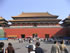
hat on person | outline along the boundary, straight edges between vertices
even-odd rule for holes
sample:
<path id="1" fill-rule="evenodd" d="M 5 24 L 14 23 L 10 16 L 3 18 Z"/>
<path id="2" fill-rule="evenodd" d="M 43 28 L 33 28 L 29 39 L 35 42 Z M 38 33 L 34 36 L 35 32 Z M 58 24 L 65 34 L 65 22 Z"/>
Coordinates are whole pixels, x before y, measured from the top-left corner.
<path id="1" fill-rule="evenodd" d="M 26 48 L 28 48 L 33 49 L 33 45 L 30 45 L 26 46 Z"/>
<path id="2" fill-rule="evenodd" d="M 27 48 L 33 49 L 33 45 L 29 45 Z"/>
<path id="3" fill-rule="evenodd" d="M 31 45 L 27 45 L 26 48 L 32 48 L 34 51 L 35 49 L 36 48 L 34 44 L 29 44 Z"/>

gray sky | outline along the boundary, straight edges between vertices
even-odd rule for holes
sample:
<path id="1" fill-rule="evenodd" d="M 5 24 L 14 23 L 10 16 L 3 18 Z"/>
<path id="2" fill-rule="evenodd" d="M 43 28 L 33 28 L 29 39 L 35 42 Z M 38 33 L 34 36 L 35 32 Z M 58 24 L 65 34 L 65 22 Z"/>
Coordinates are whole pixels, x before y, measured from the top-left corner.
<path id="1" fill-rule="evenodd" d="M 61 19 L 65 19 L 68 15 L 69 17 L 70 11 L 70 3 L 69 5 L 70 1 L 68 0 L 0 0 L 0 16 L 4 17 L 6 20 L 11 20 L 12 19 L 11 16 L 16 16 L 22 13 L 23 12 L 48 12 L 54 15 L 58 15 L 59 17 L 57 18 Z"/>

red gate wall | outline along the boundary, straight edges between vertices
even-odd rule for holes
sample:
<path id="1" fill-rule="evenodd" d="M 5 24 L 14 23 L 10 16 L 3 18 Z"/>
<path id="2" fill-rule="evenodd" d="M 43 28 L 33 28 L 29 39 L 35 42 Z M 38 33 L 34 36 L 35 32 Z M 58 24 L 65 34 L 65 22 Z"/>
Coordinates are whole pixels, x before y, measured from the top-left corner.
<path id="1" fill-rule="evenodd" d="M 59 28 L 5 28 L 4 30 L 6 34 L 6 38 L 8 35 L 17 35 L 18 38 L 21 38 L 21 34 L 25 34 L 25 37 L 33 36 L 31 35 L 37 33 L 38 35 L 38 37 L 43 38 L 45 38 L 45 34 L 49 34 L 50 36 L 51 37 L 55 35 L 65 35 L 66 31 L 65 30 L 67 29 Z"/>

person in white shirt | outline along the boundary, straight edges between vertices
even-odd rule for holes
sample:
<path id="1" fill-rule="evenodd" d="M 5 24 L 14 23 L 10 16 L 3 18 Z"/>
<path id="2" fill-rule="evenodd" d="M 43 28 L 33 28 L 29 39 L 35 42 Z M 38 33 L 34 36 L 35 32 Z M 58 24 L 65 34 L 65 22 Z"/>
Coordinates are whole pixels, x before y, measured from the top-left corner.
<path id="1" fill-rule="evenodd" d="M 28 53 L 35 53 L 35 51 L 33 49 L 33 45 L 29 45 L 27 48 L 28 48 Z"/>

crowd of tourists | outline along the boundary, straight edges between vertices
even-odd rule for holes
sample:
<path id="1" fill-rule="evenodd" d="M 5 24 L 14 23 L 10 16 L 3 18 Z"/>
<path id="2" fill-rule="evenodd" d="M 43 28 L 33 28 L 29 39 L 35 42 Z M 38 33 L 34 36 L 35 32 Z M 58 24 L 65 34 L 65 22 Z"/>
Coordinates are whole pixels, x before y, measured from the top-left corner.
<path id="1" fill-rule="evenodd" d="M 60 45 L 58 41 L 54 41 L 54 43 L 51 48 L 51 53 L 69 53 L 69 52 L 66 45 L 65 46 L 64 41 L 63 39 L 60 43 Z M 44 53 L 44 51 L 42 47 L 40 47 L 40 41 L 36 42 L 35 44 L 31 43 L 33 41 L 29 40 L 29 45 L 26 46 L 26 47 L 28 51 L 28 53 Z M 8 43 L 8 47 L 4 49 L 4 42 L 0 42 L 0 53 L 15 53 L 15 50 L 13 46 L 12 47 L 12 43 Z"/>
<path id="2" fill-rule="evenodd" d="M 0 42 L 0 53 L 15 53 L 15 51 L 11 43 L 8 43 L 8 46 L 5 50 L 4 46 L 4 42 Z"/>
<path id="3" fill-rule="evenodd" d="M 64 43 L 64 41 L 63 39 L 60 43 L 60 44 L 56 41 L 55 41 L 53 46 L 52 44 L 51 53 L 69 53 L 67 47 Z"/>
<path id="4" fill-rule="evenodd" d="M 69 52 L 66 45 L 65 46 L 64 41 L 63 39 L 60 43 L 60 45 L 58 41 L 54 41 L 54 43 L 51 48 L 51 53 L 69 53 Z M 28 48 L 28 53 L 44 53 L 44 50 L 40 47 L 38 46 L 40 46 L 40 42 L 36 42 L 35 46 L 30 44 L 29 45 L 27 48 Z M 30 43 L 30 42 L 29 41 L 29 43 Z M 34 50 L 34 48 L 35 48 L 35 49 Z"/>

